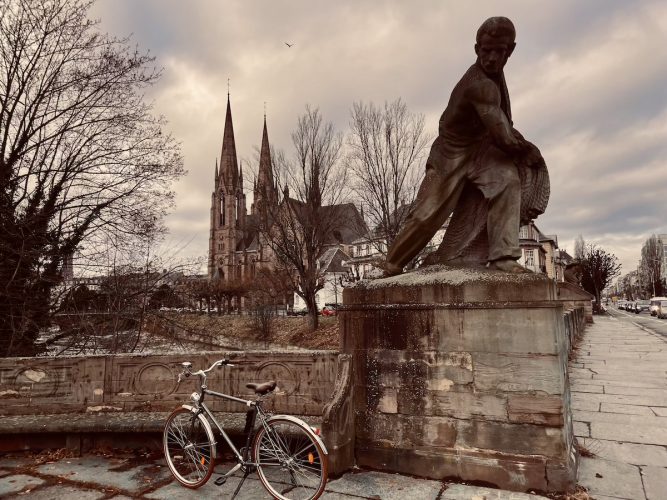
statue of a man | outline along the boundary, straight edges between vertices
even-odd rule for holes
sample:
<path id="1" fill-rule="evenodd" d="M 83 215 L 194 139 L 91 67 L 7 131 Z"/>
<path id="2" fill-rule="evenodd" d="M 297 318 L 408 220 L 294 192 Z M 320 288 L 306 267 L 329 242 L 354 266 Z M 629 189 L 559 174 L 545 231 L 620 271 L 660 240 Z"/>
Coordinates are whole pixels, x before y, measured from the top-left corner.
<path id="1" fill-rule="evenodd" d="M 483 23 L 477 33 L 475 48 L 477 60 L 465 73 L 453 90 L 448 104 L 440 119 L 438 136 L 433 143 L 426 166 L 426 173 L 415 202 L 402 229 L 390 248 L 383 267 L 386 275 L 398 274 L 426 245 L 454 211 L 454 216 L 440 248 L 426 259 L 425 263 L 484 264 L 493 269 L 511 272 L 525 272 L 524 268 L 516 262 L 521 255 L 518 236 L 520 224 L 532 219 L 544 211 L 549 193 L 548 176 L 542 155 L 536 146 L 526 140 L 512 125 L 509 97 L 502 69 L 515 48 L 515 29 L 511 21 L 504 17 L 493 17 Z"/>

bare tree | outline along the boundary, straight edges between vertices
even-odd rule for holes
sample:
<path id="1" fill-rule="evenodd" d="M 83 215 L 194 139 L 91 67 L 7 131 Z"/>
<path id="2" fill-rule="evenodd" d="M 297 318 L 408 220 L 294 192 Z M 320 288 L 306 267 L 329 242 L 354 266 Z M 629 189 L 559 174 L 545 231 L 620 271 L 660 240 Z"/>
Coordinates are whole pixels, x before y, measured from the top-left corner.
<path id="1" fill-rule="evenodd" d="M 346 163 L 354 175 L 354 191 L 363 204 L 365 215 L 376 229 L 380 238 L 372 238 L 379 252 L 386 253 L 386 249 L 395 239 L 408 213 L 408 209 L 415 197 L 423 171 L 421 159 L 430 140 L 424 133 L 424 116 L 412 113 L 408 109 L 405 103 L 398 99 L 390 103 L 385 102 L 384 107 L 377 107 L 373 104 L 355 103 L 352 108 L 350 125 L 351 131 L 348 138 L 349 153 L 346 158 Z"/>
<path id="2" fill-rule="evenodd" d="M 257 270 L 250 285 L 249 298 L 251 304 L 249 308 L 253 317 L 253 325 L 260 339 L 264 341 L 266 349 L 274 330 L 274 320 L 278 312 L 278 308 L 284 309 L 286 300 L 294 291 L 290 285 L 291 281 L 288 271 L 281 269 L 276 269 L 262 268 Z"/>
<path id="3" fill-rule="evenodd" d="M 662 277 L 664 253 L 663 242 L 656 235 L 652 235 L 644 244 L 641 251 L 641 258 L 640 267 L 641 281 L 646 287 L 645 293 L 650 294 L 654 297 L 663 295 L 664 290 Z"/>
<path id="4" fill-rule="evenodd" d="M 100 32 L 96 23 L 87 19 L 91 3 L 83 0 L 11 0 L 0 5 L 0 284 L 0 356 L 27 355 L 36 353 L 34 341 L 39 330 L 49 323 L 49 294 L 60 279 L 60 269 L 66 257 L 87 248 L 89 241 L 104 231 L 116 231 L 123 234 L 149 234 L 161 231 L 161 218 L 172 202 L 170 183 L 184 173 L 179 146 L 171 136 L 163 132 L 164 120 L 153 116 L 151 106 L 144 101 L 143 90 L 158 80 L 159 72 L 151 67 L 153 59 L 130 48 L 127 39 L 118 39 Z"/>
<path id="5" fill-rule="evenodd" d="M 595 297 L 596 303 L 596 308 L 600 307 L 600 301 L 602 292 L 613 280 L 620 273 L 621 265 L 618 261 L 617 257 L 594 244 L 586 244 L 583 251 L 582 270 L 581 284 L 584 289 Z"/>
<path id="6" fill-rule="evenodd" d="M 316 293 L 324 287 L 323 272 L 317 262 L 327 245 L 335 243 L 335 235 L 345 223 L 341 201 L 345 187 L 345 171 L 340 164 L 342 138 L 331 123 L 325 123 L 318 109 L 307 107 L 305 113 L 298 118 L 297 126 L 292 135 L 294 155 L 291 161 L 280 155 L 281 169 L 288 183 L 281 203 L 266 214 L 266 223 L 261 224 L 269 245 L 291 281 L 292 288 L 307 304 L 313 330 L 318 327 Z"/>
<path id="7" fill-rule="evenodd" d="M 134 352 L 142 345 L 153 342 L 152 335 L 147 335 L 146 325 L 154 321 L 166 299 L 181 306 L 186 302 L 175 290 L 175 285 L 187 274 L 191 274 L 201 266 L 201 261 L 174 260 L 167 250 L 156 252 L 157 241 L 144 238 L 133 238 L 132 243 L 125 241 L 120 245 L 116 239 L 108 239 L 106 246 L 98 248 L 93 260 L 76 259 L 78 280 L 64 282 L 54 288 L 50 305 L 53 321 L 59 328 L 39 336 L 50 354 L 65 354 Z"/>

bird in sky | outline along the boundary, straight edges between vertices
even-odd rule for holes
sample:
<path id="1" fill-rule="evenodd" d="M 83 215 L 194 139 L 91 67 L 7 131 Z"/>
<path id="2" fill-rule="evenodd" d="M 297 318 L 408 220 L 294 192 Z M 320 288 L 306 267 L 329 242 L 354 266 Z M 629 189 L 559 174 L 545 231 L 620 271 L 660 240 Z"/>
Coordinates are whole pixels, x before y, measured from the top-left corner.
<path id="1" fill-rule="evenodd" d="M 287 42 L 283 42 L 290 48 L 294 45 L 293 43 L 291 44 Z"/>

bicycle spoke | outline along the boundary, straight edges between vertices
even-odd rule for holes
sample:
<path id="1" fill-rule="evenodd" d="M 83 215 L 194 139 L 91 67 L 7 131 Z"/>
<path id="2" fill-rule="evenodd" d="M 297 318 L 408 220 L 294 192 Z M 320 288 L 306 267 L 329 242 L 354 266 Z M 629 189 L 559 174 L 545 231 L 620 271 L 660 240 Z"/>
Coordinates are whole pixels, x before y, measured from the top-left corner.
<path id="1" fill-rule="evenodd" d="M 258 472 L 262 482 L 269 492 L 278 498 L 311 499 L 320 495 L 326 482 L 326 469 L 323 468 L 321 452 L 317 444 L 315 436 L 310 434 L 308 430 L 294 422 L 285 420 L 270 422 L 262 428 L 255 444 L 255 457 L 258 463 Z"/>
<path id="2" fill-rule="evenodd" d="M 193 487 L 197 487 L 206 482 L 214 470 L 212 461 L 214 442 L 211 434 L 204 425 L 202 416 L 198 416 L 186 410 L 178 410 L 169 418 L 163 437 L 167 462 L 171 471 L 181 483 Z"/>

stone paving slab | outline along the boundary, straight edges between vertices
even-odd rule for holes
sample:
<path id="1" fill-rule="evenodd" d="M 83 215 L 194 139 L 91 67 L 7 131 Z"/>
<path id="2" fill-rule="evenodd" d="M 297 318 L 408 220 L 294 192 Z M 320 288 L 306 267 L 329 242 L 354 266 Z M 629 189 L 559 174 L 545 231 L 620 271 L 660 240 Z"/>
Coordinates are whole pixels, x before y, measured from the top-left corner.
<path id="1" fill-rule="evenodd" d="M 657 415 L 663 417 L 667 417 L 667 407 L 660 407 L 650 406 L 651 410 Z"/>
<path id="2" fill-rule="evenodd" d="M 170 473 L 166 467 L 159 467 L 152 464 L 129 468 L 125 468 L 126 460 L 111 460 L 96 456 L 88 456 L 76 459 L 63 459 L 55 463 L 40 465 L 36 470 L 41 474 L 60 477 L 73 481 L 92 483 L 133 493 L 139 493 L 159 481 L 169 479 Z"/>
<path id="3" fill-rule="evenodd" d="M 27 457 L 0 457 L 0 469 L 4 470 L 27 466 L 34 464 L 34 459 Z"/>
<path id="4" fill-rule="evenodd" d="M 599 422 L 590 422 L 590 437 L 596 439 L 602 439 L 619 441 L 636 443 L 653 444 L 667 446 L 667 428 L 640 426 L 633 424 L 623 424 Z"/>
<path id="5" fill-rule="evenodd" d="M 633 395 L 638 393 L 637 388 L 631 387 L 619 386 L 608 384 L 605 388 L 605 394 L 626 395 Z M 642 396 L 650 396 L 658 398 L 651 403 L 657 405 L 658 405 L 658 399 L 665 399 L 665 388 L 663 387 L 661 388 L 642 388 L 641 392 Z"/>
<path id="6" fill-rule="evenodd" d="M 627 443 L 614 441 L 583 438 L 581 442 L 585 448 L 594 453 L 596 457 L 609 460 L 636 465 L 643 465 L 663 467 L 667 467 L 667 448 L 662 446 L 641 444 Z"/>
<path id="7" fill-rule="evenodd" d="M 643 391 L 635 391 L 640 393 L 640 395 L 627 395 L 605 394 L 598 394 L 586 393 L 588 394 L 576 393 L 572 393 L 572 402 L 581 400 L 611 404 L 637 405 L 642 406 L 667 406 L 667 395 L 663 394 L 663 396 L 659 397 L 648 395 L 643 395 Z"/>
<path id="8" fill-rule="evenodd" d="M 646 497 L 650 500 L 663 500 L 667 499 L 667 469 L 660 467 L 642 467 L 641 472 L 643 479 L 644 488 L 646 493 Z"/>
<path id="9" fill-rule="evenodd" d="M 394 474 L 378 472 L 366 472 L 362 473 L 350 473 L 328 483 L 327 492 L 360 496 L 366 498 L 376 497 L 385 500 L 403 500 L 411 498 L 427 500 L 428 499 L 436 499 L 443 487 L 441 482 L 432 480 L 420 479 Z"/>
<path id="10" fill-rule="evenodd" d="M 145 495 L 146 498 L 153 499 L 164 499 L 193 500 L 211 498 L 230 498 L 238 485 L 240 478 L 236 477 L 231 477 L 223 486 L 217 486 L 213 482 L 217 476 L 214 475 L 204 486 L 195 490 L 184 487 L 175 481 L 158 489 L 151 493 Z M 244 483 L 241 490 L 236 498 L 239 500 L 271 500 L 272 496 L 266 491 L 259 480 L 248 477 Z"/>
<path id="11" fill-rule="evenodd" d="M 33 488 L 42 484 L 44 480 L 32 476 L 20 474 L 0 478 L 0 496 L 18 493 L 24 490 Z"/>
<path id="12" fill-rule="evenodd" d="M 600 412 L 607 413 L 616 413 L 640 415 L 649 416 L 655 416 L 649 406 L 644 406 L 621 404 L 610 403 L 606 403 L 602 402 L 600 405 Z"/>
<path id="13" fill-rule="evenodd" d="M 639 500 L 645 498 L 640 472 L 638 467 L 631 465 L 612 461 L 582 457 L 579 469 L 579 481 L 587 487 L 590 494 L 597 498 L 597 494 L 621 498 L 631 500 Z"/>
<path id="14" fill-rule="evenodd" d="M 579 410 L 574 415 L 574 419 L 578 421 L 593 422 L 615 423 L 622 424 L 631 424 L 639 426 L 660 427 L 667 427 L 667 418 L 653 415 L 654 416 L 647 416 L 602 412 L 591 412 Z"/>
<path id="15" fill-rule="evenodd" d="M 67 485 L 52 485 L 54 486 L 43 487 L 29 493 L 25 496 L 30 500 L 52 500 L 56 499 L 63 500 L 68 500 L 72 499 L 81 500 L 98 500 L 107 496 L 107 493 L 99 491 L 84 489 Z M 117 500 L 118 500 L 118 497 L 112 497 Z"/>
<path id="16" fill-rule="evenodd" d="M 548 500 L 547 497 L 537 495 L 511 492 L 482 487 L 455 484 L 449 485 L 440 498 L 442 500 L 542 500 L 540 499 Z M 411 497 L 406 497 L 405 500 L 413 498 Z"/>

